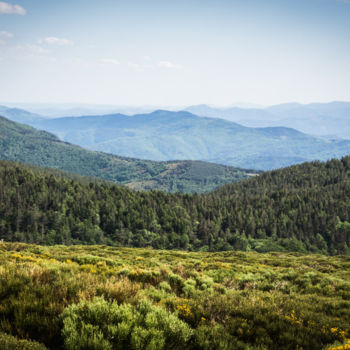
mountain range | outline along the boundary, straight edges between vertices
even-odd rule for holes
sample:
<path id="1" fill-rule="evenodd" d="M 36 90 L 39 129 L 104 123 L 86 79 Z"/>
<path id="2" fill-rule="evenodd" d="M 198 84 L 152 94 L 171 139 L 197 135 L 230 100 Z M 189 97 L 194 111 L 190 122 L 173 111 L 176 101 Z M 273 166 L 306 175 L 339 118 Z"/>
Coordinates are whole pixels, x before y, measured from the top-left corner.
<path id="1" fill-rule="evenodd" d="M 38 114 L 30 112 L 26 110 L 19 108 L 13 108 L 5 106 L 0 105 L 0 116 L 6 117 L 7 118 L 13 121 L 21 123 L 28 124 L 45 119 L 46 118 Z"/>
<path id="2" fill-rule="evenodd" d="M 252 169 L 267 170 L 313 160 L 325 160 L 350 154 L 350 141 L 341 139 L 317 137 L 303 133 L 291 128 L 281 127 L 251 128 L 229 121 L 217 118 L 204 118 L 185 111 L 176 112 L 159 110 L 148 114 L 140 114 L 132 116 L 117 114 L 98 116 L 71 117 L 39 120 L 29 123 L 37 128 L 54 133 L 62 140 L 93 150 L 115 154 L 122 156 L 161 161 L 174 160 L 199 160 Z"/>
<path id="3" fill-rule="evenodd" d="M 293 128 L 308 134 L 323 136 L 331 136 L 348 139 L 350 138 L 350 103 L 336 101 L 329 103 L 313 103 L 304 105 L 299 103 L 289 103 L 277 105 L 265 108 L 240 108 L 236 107 L 226 108 L 217 108 L 206 105 L 198 105 L 189 107 L 185 110 L 200 116 L 220 118 L 239 123 L 245 126 L 252 127 L 268 127 L 281 126 Z"/>
<path id="4" fill-rule="evenodd" d="M 246 168 L 267 170 L 312 160 L 325 160 L 350 154 L 348 138 L 350 134 L 350 102 L 333 102 L 331 103 L 316 103 L 305 105 L 294 103 L 283 104 L 264 108 L 241 108 L 237 107 L 223 108 L 216 108 L 205 105 L 191 106 L 185 111 L 158 111 L 134 115 L 118 114 L 81 116 L 53 118 L 19 109 L 0 106 L 0 114 L 14 121 L 28 124 L 55 134 L 62 140 L 93 150 L 110 153 L 120 156 L 161 161 L 178 160 L 199 160 Z M 93 110 L 92 106 L 82 106 L 76 111 L 83 110 Z"/>
<path id="5" fill-rule="evenodd" d="M 219 118 L 235 122 L 247 127 L 272 127 L 276 126 L 289 127 L 308 134 L 323 136 L 329 136 L 348 139 L 350 138 L 350 102 L 335 101 L 327 103 L 312 103 L 308 104 L 294 103 L 287 103 L 265 107 L 257 105 L 247 104 L 234 104 L 228 107 L 214 107 L 206 104 L 190 106 L 186 108 L 172 107 L 162 108 L 170 111 L 185 110 L 199 116 Z M 0 114 L 12 120 L 20 122 L 26 123 L 47 118 L 71 116 L 97 115 L 116 114 L 118 113 L 128 115 L 151 113 L 159 108 L 152 106 L 118 106 L 75 104 L 61 105 L 39 104 L 25 104 L 11 104 L 12 108 L 3 106 L 0 106 Z"/>

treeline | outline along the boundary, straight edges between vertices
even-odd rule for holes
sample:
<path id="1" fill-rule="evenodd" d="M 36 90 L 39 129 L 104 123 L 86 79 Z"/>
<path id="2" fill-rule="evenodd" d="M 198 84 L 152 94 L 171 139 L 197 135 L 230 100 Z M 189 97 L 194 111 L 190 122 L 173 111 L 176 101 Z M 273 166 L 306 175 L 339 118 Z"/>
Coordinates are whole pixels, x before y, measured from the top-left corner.
<path id="1" fill-rule="evenodd" d="M 339 160 L 332 160 L 325 163 L 313 162 L 265 173 L 242 182 L 224 186 L 210 194 L 196 195 L 166 194 L 160 191 L 140 192 L 107 183 L 89 182 L 56 176 L 48 170 L 33 170 L 20 164 L 4 161 L 0 161 L 0 239 L 7 241 L 19 241 L 43 244 L 90 244 L 101 243 L 118 246 L 149 247 L 165 249 L 209 250 L 235 250 L 320 252 L 327 254 L 350 254 L 350 156 Z"/>

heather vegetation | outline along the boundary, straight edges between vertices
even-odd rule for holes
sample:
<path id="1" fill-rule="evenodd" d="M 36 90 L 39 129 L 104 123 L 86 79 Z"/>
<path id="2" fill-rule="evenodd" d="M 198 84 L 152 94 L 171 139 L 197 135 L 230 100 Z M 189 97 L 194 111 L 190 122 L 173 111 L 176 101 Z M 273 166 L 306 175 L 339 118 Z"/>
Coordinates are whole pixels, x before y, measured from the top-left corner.
<path id="1" fill-rule="evenodd" d="M 330 257 L 289 253 L 221 252 L 216 253 L 171 251 L 101 246 L 42 246 L 13 243 L 0 243 L 0 341 L 5 349 L 137 349 L 345 349 L 349 347 L 350 327 L 350 258 L 345 256 Z"/>

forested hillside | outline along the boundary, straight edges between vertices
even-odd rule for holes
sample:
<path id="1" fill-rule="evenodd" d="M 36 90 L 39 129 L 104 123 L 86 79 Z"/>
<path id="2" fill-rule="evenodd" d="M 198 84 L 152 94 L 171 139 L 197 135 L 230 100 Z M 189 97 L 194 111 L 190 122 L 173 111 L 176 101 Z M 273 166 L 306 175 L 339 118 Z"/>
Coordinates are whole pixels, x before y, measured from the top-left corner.
<path id="1" fill-rule="evenodd" d="M 275 250 L 283 251 L 320 252 L 327 254 L 349 254 L 350 238 L 350 156 L 339 160 L 333 160 L 326 163 L 314 162 L 266 173 L 242 182 L 226 186 L 206 195 L 196 195 L 166 194 L 160 191 L 139 192 L 115 185 L 74 180 L 55 176 L 48 171 L 40 170 L 33 171 L 18 164 L 2 161 L 0 168 L 0 237 L 6 241 L 19 241 L 49 244 L 105 243 L 115 245 L 169 249 L 212 250 L 255 250 L 261 252 Z"/>
<path id="2" fill-rule="evenodd" d="M 40 131 L 28 126 L 16 123 L 0 117 L 0 158 L 28 163 L 40 166 L 55 168 L 77 174 L 88 176 L 93 176 L 137 189 L 160 189 L 167 192 L 177 192 L 188 193 L 209 191 L 221 185 L 246 178 L 258 172 L 233 167 L 197 161 L 177 161 L 161 162 L 142 160 L 117 156 L 100 152 L 90 151 L 74 145 L 61 141 L 54 135 L 44 131 Z"/>

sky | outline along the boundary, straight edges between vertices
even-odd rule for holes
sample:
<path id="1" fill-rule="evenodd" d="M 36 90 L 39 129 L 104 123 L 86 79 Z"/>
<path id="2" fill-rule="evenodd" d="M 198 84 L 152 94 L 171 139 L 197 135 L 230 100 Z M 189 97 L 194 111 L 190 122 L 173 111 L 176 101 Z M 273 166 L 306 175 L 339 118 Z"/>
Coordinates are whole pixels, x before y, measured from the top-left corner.
<path id="1" fill-rule="evenodd" d="M 0 2 L 0 101 L 34 103 L 86 103 L 90 104 L 180 106 L 199 104 L 226 105 L 239 102 L 269 105 L 287 102 L 326 102 L 335 100 L 350 101 L 350 0 L 58 0 L 13 0 Z"/>

